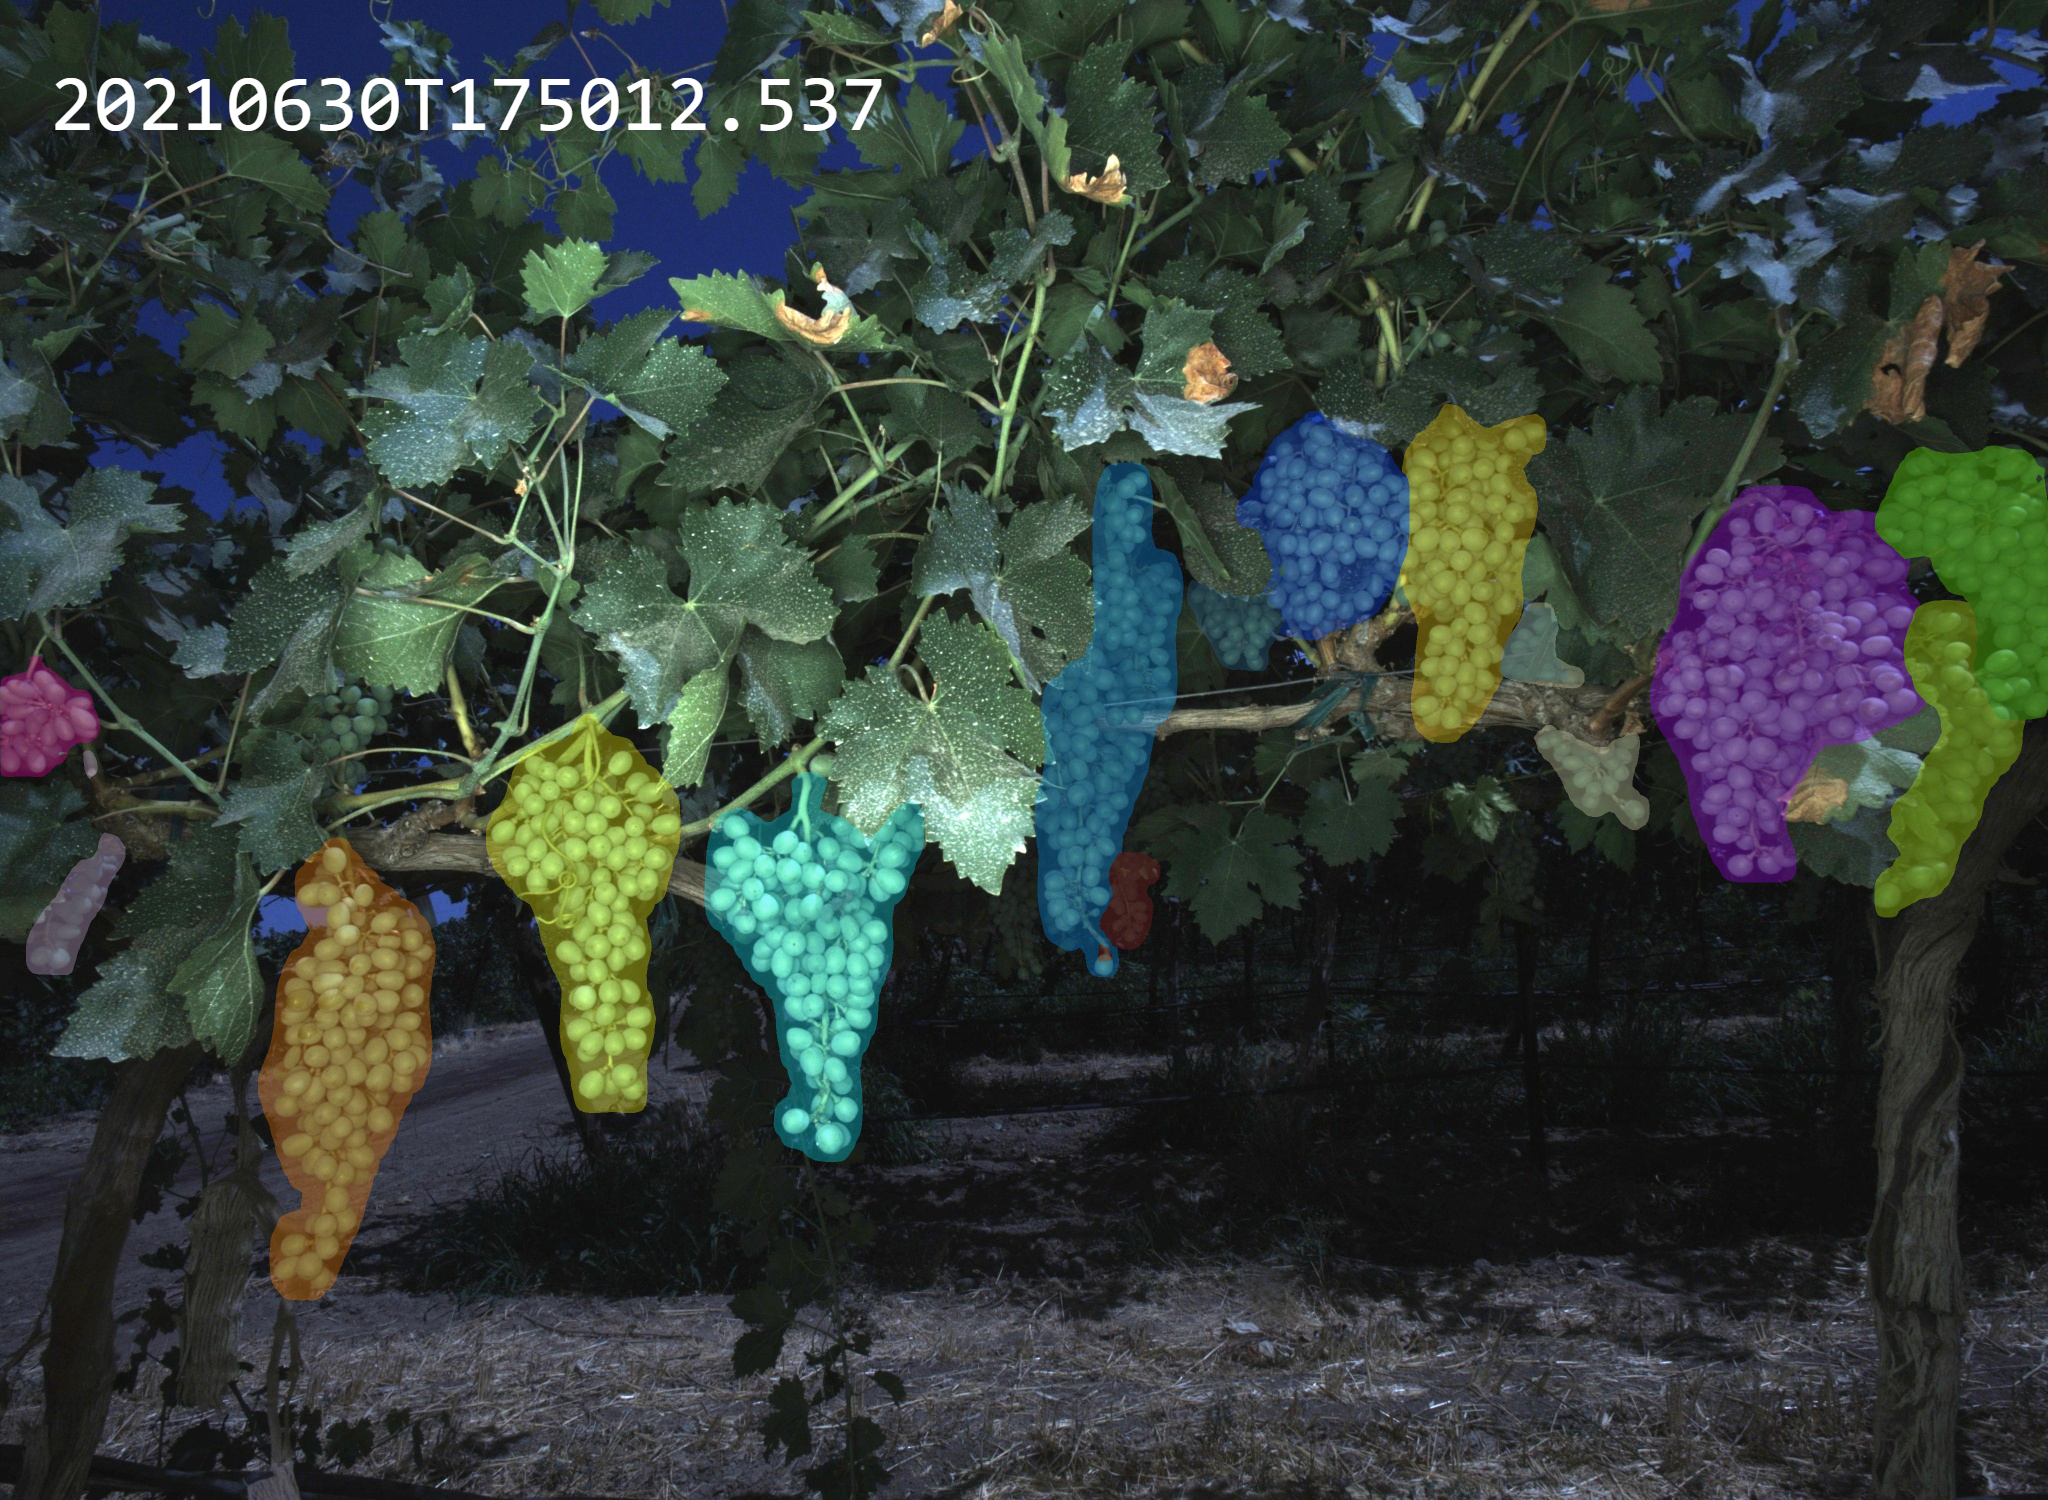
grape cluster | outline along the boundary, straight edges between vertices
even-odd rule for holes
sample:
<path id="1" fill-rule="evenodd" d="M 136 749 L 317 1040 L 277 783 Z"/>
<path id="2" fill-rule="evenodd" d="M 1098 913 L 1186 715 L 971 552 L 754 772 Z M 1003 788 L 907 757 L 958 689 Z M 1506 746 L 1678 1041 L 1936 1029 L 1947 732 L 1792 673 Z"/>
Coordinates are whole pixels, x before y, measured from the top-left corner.
<path id="1" fill-rule="evenodd" d="M 2023 723 L 1999 713 L 1971 666 L 1978 645 L 1976 616 L 1969 605 L 1958 600 L 1923 603 L 1914 615 L 1905 640 L 1905 662 L 1919 694 L 1937 710 L 1943 730 L 1911 786 L 1892 806 L 1889 836 L 1899 852 L 1896 862 L 1877 878 L 1873 899 L 1880 915 L 1890 917 L 1912 902 L 1937 895 L 1949 885 L 1960 849 L 1975 828 L 1992 785 L 2015 762 L 2021 746 Z"/>
<path id="2" fill-rule="evenodd" d="M 1187 582 L 1187 600 L 1218 659 L 1225 667 L 1242 670 L 1263 671 L 1268 663 L 1270 643 L 1277 635 L 1282 613 L 1263 597 L 1225 595 L 1192 578 Z"/>
<path id="3" fill-rule="evenodd" d="M 1905 560 L 1875 534 L 1871 512 L 1828 512 L 1804 488 L 1760 485 L 1740 494 L 1681 577 L 1679 611 L 1660 648 L 1650 705 L 1684 772 L 1697 825 L 1723 877 L 1740 882 L 1789 881 L 1797 861 L 1785 822 L 1786 803 L 1821 747 L 1862 740 L 1920 710 L 1899 646 L 1914 611 Z"/>
<path id="4" fill-rule="evenodd" d="M 103 906 L 112 882 L 126 860 L 126 845 L 113 834 L 101 834 L 96 851 L 76 863 L 32 927 L 26 943 L 26 966 L 31 973 L 58 976 L 72 973 L 84 935 Z"/>
<path id="5" fill-rule="evenodd" d="M 1412 532 L 1402 580 L 1417 621 L 1416 671 L 1410 695 L 1415 724 L 1423 738 L 1442 744 L 1457 740 L 1477 722 L 1501 681 L 1501 655 L 1522 614 L 1522 562 L 1537 514 L 1537 495 L 1523 473 L 1527 462 L 1545 447 L 1545 423 L 1533 414 L 1484 428 L 1456 405 L 1447 405 L 1407 448 L 1403 463 L 1409 481 Z"/>
<path id="6" fill-rule="evenodd" d="M 37 657 L 33 657 L 25 671 L 0 679 L 0 773 L 10 777 L 40 777 L 60 763 L 72 746 L 98 738 L 100 722 L 90 694 L 73 688 Z"/>
<path id="7" fill-rule="evenodd" d="M 1111 898 L 1108 877 L 1149 765 L 1155 730 L 1171 710 L 1177 689 L 1176 631 L 1183 598 L 1179 563 L 1152 542 L 1151 482 L 1142 465 L 1116 463 L 1105 470 L 1096 490 L 1093 518 L 1094 633 L 1088 651 L 1047 685 L 1041 705 L 1047 752 L 1034 815 L 1039 861 L 1039 911 L 1046 935 L 1056 947 L 1093 956 L 1089 967 L 1100 977 L 1115 973 L 1116 953 L 1097 925 Z"/>
<path id="8" fill-rule="evenodd" d="M 311 733 L 321 760 L 328 761 L 367 749 L 373 739 L 387 730 L 393 710 L 393 690 L 386 685 L 368 689 L 351 682 L 309 704 L 305 726 Z"/>
<path id="9" fill-rule="evenodd" d="M 1633 783 L 1640 750 L 1640 735 L 1621 735 L 1605 746 L 1591 744 L 1547 724 L 1534 737 L 1539 751 L 1558 774 L 1571 804 L 1586 816 L 1596 818 L 1611 813 L 1626 827 L 1635 831 L 1647 825 L 1650 810 L 1647 799 L 1635 790 Z"/>
<path id="10" fill-rule="evenodd" d="M 361 1221 L 373 1179 L 408 1103 L 425 1079 L 431 1060 L 429 1001 L 435 950 L 430 927 L 414 905 L 382 883 L 344 840 L 334 839 L 313 854 L 297 872 L 295 890 L 308 935 L 286 961 L 277 987 L 274 1035 L 259 1077 L 259 1097 L 288 1180 L 302 1193 L 302 1207 L 281 1217 L 271 1239 L 272 1280 L 280 1295 L 291 1300 L 317 1299 L 332 1285 Z"/>
<path id="11" fill-rule="evenodd" d="M 586 1112 L 637 1112 L 647 1103 L 646 1065 L 655 1018 L 646 978 L 650 951 L 646 921 L 664 895 L 681 838 L 677 796 L 628 740 L 605 731 L 595 718 L 585 714 L 568 735 L 520 761 L 488 826 L 487 847 L 494 868 L 534 912 L 549 960 L 564 993 L 560 1037 L 571 1072 L 577 1107 Z"/>
<path id="12" fill-rule="evenodd" d="M 1161 868 L 1156 860 L 1142 852 L 1127 851 L 1117 856 L 1110 868 L 1111 900 L 1103 915 L 1101 929 L 1118 950 L 1128 951 L 1141 946 L 1148 936 L 1154 913 L 1149 888 L 1160 879 Z"/>
<path id="13" fill-rule="evenodd" d="M 1261 533 L 1274 570 L 1268 596 L 1288 634 L 1313 641 L 1373 617 L 1391 594 L 1408 541 L 1409 485 L 1384 448 L 1372 441 L 1343 432 L 1314 411 L 1276 438 L 1267 449 L 1249 495 L 1238 504 L 1238 522 Z"/>
<path id="14" fill-rule="evenodd" d="M 915 803 L 898 807 L 870 842 L 854 825 L 821 809 L 826 778 L 805 772 L 795 778 L 791 811 L 771 823 L 739 810 L 722 817 L 711 839 L 706 880 L 708 918 L 774 1000 L 780 1051 L 793 1088 L 775 1111 L 774 1125 L 782 1142 L 818 1161 L 843 1161 L 858 1139 L 862 1115 L 859 1063 L 875 1027 L 878 995 L 890 968 L 893 951 L 892 917 L 926 841 L 921 810 Z"/>
<path id="15" fill-rule="evenodd" d="M 1907 557 L 1928 556 L 1947 589 L 1972 603 L 1978 626 L 1976 676 L 1997 717 L 2025 720 L 2048 716 L 2048 502 L 2042 467 L 2033 457 L 2016 449 L 1991 447 L 1975 453 L 1939 453 L 1923 448 L 1910 452 L 1895 473 L 1877 513 L 1877 533 Z"/>

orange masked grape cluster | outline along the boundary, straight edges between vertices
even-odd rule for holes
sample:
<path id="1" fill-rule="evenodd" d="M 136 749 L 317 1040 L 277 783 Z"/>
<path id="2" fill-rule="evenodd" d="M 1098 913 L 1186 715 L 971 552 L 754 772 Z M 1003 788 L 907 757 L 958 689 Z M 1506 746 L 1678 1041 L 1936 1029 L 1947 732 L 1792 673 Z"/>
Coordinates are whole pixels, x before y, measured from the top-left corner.
<path id="1" fill-rule="evenodd" d="M 280 972 L 273 1039 L 259 1077 L 259 1097 L 288 1180 L 302 1195 L 302 1207 L 281 1217 L 271 1240 L 272 1281 L 281 1296 L 291 1300 L 317 1299 L 332 1285 L 361 1221 L 372 1181 L 408 1103 L 426 1077 L 432 1055 L 428 1004 L 435 952 L 430 926 L 415 906 L 369 871 L 346 841 L 335 838 L 310 857 L 296 874 L 296 896 L 309 932 Z"/>

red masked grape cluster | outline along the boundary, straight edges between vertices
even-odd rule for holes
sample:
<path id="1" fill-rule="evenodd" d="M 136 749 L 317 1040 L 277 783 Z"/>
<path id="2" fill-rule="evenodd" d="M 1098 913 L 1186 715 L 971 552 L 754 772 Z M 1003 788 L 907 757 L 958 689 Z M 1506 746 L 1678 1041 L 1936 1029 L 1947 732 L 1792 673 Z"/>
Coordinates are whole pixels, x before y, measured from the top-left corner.
<path id="1" fill-rule="evenodd" d="M 96 739 L 100 731 L 100 722 L 90 694 L 73 688 L 35 656 L 25 671 L 0 680 L 0 774 L 12 777 L 40 777 L 60 763 L 73 745 Z"/>
<path id="2" fill-rule="evenodd" d="M 1152 541 L 1151 482 L 1140 464 L 1115 464 L 1105 470 L 1096 493 L 1093 520 L 1094 633 L 1087 654 L 1064 669 L 1046 688 L 1041 708 L 1047 751 L 1035 812 L 1041 921 L 1052 944 L 1091 956 L 1090 970 L 1101 977 L 1116 972 L 1116 951 L 1098 925 L 1111 899 L 1109 873 L 1149 766 L 1155 730 L 1172 709 L 1177 687 L 1176 631 L 1182 603 L 1181 566 Z"/>
<path id="3" fill-rule="evenodd" d="M 1789 881 L 1797 859 L 1785 825 L 1786 803 L 1821 747 L 1864 739 L 1911 716 L 1922 706 L 1905 669 L 1901 645 L 1915 610 L 1904 559 L 1876 534 L 1870 512 L 1828 512 L 1802 487 L 1761 485 L 1739 496 L 1681 577 L 1679 611 L 1661 646 L 1650 705 L 1682 766 L 1699 829 L 1723 877 L 1740 882 Z"/>
<path id="4" fill-rule="evenodd" d="M 1907 557 L 1929 557 L 1945 587 L 1971 603 L 1979 629 L 1974 672 L 1996 717 L 2025 720 L 2048 716 L 2048 494 L 2041 464 L 2026 452 L 1992 447 L 1973 453 L 1939 453 L 1923 448 L 1909 453 L 1894 475 L 1878 514 L 1878 534 Z"/>
<path id="5" fill-rule="evenodd" d="M 1149 888 L 1160 879 L 1161 868 L 1156 860 L 1142 852 L 1127 851 L 1116 856 L 1110 871 L 1111 900 L 1103 915 L 1102 926 L 1104 934 L 1119 950 L 1128 951 L 1141 946 L 1148 936 L 1154 913 Z"/>
<path id="6" fill-rule="evenodd" d="M 1260 532 L 1274 568 L 1268 598 L 1280 612 L 1283 631 L 1313 641 L 1375 616 L 1391 594 L 1408 544 L 1409 484 L 1381 445 L 1343 432 L 1313 411 L 1275 439 L 1265 454 L 1249 495 L 1238 504 L 1238 522 Z"/>
<path id="7" fill-rule="evenodd" d="M 843 1161 L 858 1139 L 863 1114 L 859 1064 L 875 1028 L 878 997 L 893 957 L 892 912 L 906 890 L 925 840 L 921 809 L 913 803 L 898 807 L 870 842 L 852 823 L 821 810 L 826 778 L 805 772 L 794 779 L 792 810 L 771 823 L 739 810 L 723 816 L 710 841 L 706 881 L 708 918 L 775 1002 L 777 1033 L 792 1089 L 775 1111 L 774 1126 L 784 1144 L 819 1161 Z"/>

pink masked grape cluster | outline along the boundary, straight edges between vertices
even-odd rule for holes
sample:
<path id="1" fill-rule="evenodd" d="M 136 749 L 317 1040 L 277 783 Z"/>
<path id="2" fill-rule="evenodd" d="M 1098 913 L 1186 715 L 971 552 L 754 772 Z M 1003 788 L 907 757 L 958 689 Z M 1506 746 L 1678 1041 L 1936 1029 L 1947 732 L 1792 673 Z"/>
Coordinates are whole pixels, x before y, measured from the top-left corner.
<path id="1" fill-rule="evenodd" d="M 1787 801 L 1821 747 L 1862 740 L 1909 717 L 1922 706 L 1903 663 L 1903 640 L 1916 604 L 1906 587 L 1907 561 L 1876 535 L 1871 512 L 1828 512 L 1802 487 L 1760 485 L 1739 495 L 1681 578 L 1679 611 L 1660 648 L 1651 706 L 1684 771 L 1697 825 L 1720 872 L 1733 882 L 1789 881 L 1797 860 L 1784 820 Z"/>
<path id="2" fill-rule="evenodd" d="M 89 693 L 73 688 L 36 657 L 24 672 L 0 679 L 0 775 L 41 777 L 62 761 L 72 746 L 98 738 L 101 724 Z"/>
<path id="3" fill-rule="evenodd" d="M 67 975 L 72 972 L 85 934 L 102 908 L 111 885 L 127 857 L 124 843 L 112 834 L 101 834 L 96 852 L 76 863 L 28 933 L 25 961 L 30 972 L 43 975 Z"/>

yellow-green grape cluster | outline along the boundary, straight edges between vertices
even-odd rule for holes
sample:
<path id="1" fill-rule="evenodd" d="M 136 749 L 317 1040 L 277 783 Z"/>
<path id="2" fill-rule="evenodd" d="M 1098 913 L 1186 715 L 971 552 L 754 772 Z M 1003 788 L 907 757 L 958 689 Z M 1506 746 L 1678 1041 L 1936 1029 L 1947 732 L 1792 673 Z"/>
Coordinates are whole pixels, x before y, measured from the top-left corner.
<path id="1" fill-rule="evenodd" d="M 1621 735 L 1605 747 L 1589 743 L 1547 724 L 1537 732 L 1535 745 L 1558 774 L 1571 804 L 1585 815 L 1596 818 L 1611 813 L 1626 827 L 1634 831 L 1646 826 L 1650 811 L 1648 800 L 1633 785 L 1640 749 L 1640 735 Z"/>
<path id="2" fill-rule="evenodd" d="M 1533 414 L 1484 428 L 1456 405 L 1447 405 L 1408 447 L 1404 459 L 1410 498 L 1410 543 L 1401 579 L 1418 624 L 1416 669 L 1411 698 L 1416 728 L 1424 738 L 1441 744 L 1457 740 L 1477 722 L 1499 685 L 1502 650 L 1521 616 L 1523 557 L 1536 520 L 1537 498 L 1523 471 L 1545 444 L 1545 423 Z"/>
<path id="3" fill-rule="evenodd" d="M 429 1002 L 435 951 L 431 930 L 416 906 L 378 880 L 343 839 L 317 850 L 297 872 L 296 897 L 309 932 L 280 972 L 272 1041 L 258 1080 L 258 1093 L 287 1178 L 303 1195 L 302 1207 L 280 1218 L 271 1241 L 272 1280 L 281 1296 L 291 1300 L 315 1300 L 332 1286 L 362 1217 L 377 1166 L 393 1139 L 408 1102 L 425 1079 L 431 1058 Z"/>
<path id="4" fill-rule="evenodd" d="M 2025 720 L 2048 716 L 2048 489 L 2040 462 L 2019 450 L 1993 447 L 1972 453 L 1941 453 L 1922 448 L 1908 454 L 1895 473 L 1876 517 L 1877 534 L 1907 557 L 1929 557 L 1945 588 L 1970 602 L 1980 633 L 1974 671 L 1996 717 Z"/>
<path id="5" fill-rule="evenodd" d="M 1936 601 L 1918 607 L 1905 638 L 1905 661 L 1916 690 L 1938 712 L 1943 730 L 1910 788 L 1892 806 L 1889 834 L 1899 857 L 1876 881 L 1873 900 L 1880 915 L 1891 917 L 1908 904 L 1939 894 L 1951 881 L 1959 851 L 1978 823 L 1988 791 L 2018 756 L 2024 729 L 2020 719 L 2000 715 L 1972 666 L 1978 643 L 1977 621 L 1969 604 L 1958 601 Z"/>
<path id="6" fill-rule="evenodd" d="M 487 845 L 493 866 L 532 909 L 564 996 L 560 1034 L 579 1108 L 587 1112 L 636 1112 L 647 1099 L 646 1067 L 655 1015 L 647 984 L 649 915 L 665 893 L 680 840 L 681 823 L 676 795 L 629 742 L 585 716 L 568 737 L 520 762 L 489 825 Z"/>

